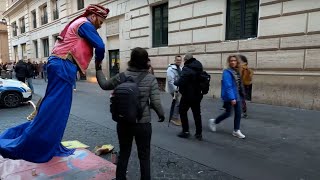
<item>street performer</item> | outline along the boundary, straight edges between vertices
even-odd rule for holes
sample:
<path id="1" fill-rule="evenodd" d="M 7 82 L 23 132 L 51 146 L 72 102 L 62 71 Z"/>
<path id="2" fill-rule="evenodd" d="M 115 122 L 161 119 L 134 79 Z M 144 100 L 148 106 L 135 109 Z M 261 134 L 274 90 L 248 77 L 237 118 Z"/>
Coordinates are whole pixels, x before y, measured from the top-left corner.
<path id="1" fill-rule="evenodd" d="M 5 158 L 16 159 L 21 159 L 36 163 L 42 163 L 50 161 L 55 156 L 68 156 L 73 154 L 75 150 L 64 147 L 61 143 L 70 112 L 72 101 L 73 86 L 75 82 L 77 71 L 85 72 L 93 56 L 93 48 L 95 48 L 95 58 L 96 64 L 101 65 L 105 52 L 105 46 L 97 31 L 103 23 L 110 10 L 100 5 L 89 5 L 86 9 L 85 13 L 71 21 L 63 30 L 58 37 L 58 39 L 52 51 L 52 55 L 48 59 L 47 69 L 48 77 L 48 83 L 45 95 L 38 110 L 37 114 L 33 120 L 9 129 L 8 129 L 0 135 L 0 155 Z"/>

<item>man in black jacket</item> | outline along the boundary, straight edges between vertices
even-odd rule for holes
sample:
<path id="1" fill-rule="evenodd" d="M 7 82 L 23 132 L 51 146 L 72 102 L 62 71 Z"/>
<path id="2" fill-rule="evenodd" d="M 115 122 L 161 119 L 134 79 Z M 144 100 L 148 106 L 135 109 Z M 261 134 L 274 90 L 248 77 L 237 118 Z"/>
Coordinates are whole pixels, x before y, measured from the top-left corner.
<path id="1" fill-rule="evenodd" d="M 22 82 L 25 82 L 27 73 L 27 66 L 25 62 L 22 61 L 24 60 L 18 60 L 20 61 L 16 64 L 15 69 L 17 79 Z"/>
<path id="2" fill-rule="evenodd" d="M 196 131 L 195 137 L 199 140 L 202 140 L 202 130 L 201 111 L 200 106 L 203 95 L 200 88 L 200 83 L 198 79 L 199 75 L 203 70 L 202 64 L 197 60 L 189 53 L 187 53 L 184 58 L 185 63 L 182 71 L 179 80 L 175 82 L 175 85 L 179 86 L 179 90 L 182 95 L 180 103 L 179 111 L 182 124 L 182 132 L 178 134 L 178 137 L 184 138 L 188 138 L 190 135 L 189 131 L 189 127 L 187 113 L 190 107 L 192 111 L 195 121 Z"/>

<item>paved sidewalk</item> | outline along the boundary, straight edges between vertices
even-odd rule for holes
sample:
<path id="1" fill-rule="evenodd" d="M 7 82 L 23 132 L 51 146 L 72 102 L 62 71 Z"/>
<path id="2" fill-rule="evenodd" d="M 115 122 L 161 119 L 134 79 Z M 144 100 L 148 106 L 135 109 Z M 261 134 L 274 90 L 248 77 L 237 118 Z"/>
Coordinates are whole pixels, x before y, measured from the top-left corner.
<path id="1" fill-rule="evenodd" d="M 194 148 L 192 154 L 186 151 L 185 155 L 196 161 L 223 171 L 243 179 L 277 179 L 281 180 L 286 179 L 292 179 L 303 180 L 312 179 L 316 180 L 320 178 L 320 132 L 320 112 L 301 109 L 252 103 L 248 103 L 248 109 L 249 119 L 241 119 L 241 130 L 246 136 L 246 140 L 240 140 L 231 136 L 233 125 L 233 118 L 229 118 L 217 126 L 217 133 L 210 132 L 207 123 L 209 118 L 215 118 L 222 112 L 221 108 L 222 104 L 220 100 L 207 97 L 202 101 L 203 132 L 204 142 L 196 144 L 201 148 Z M 170 147 L 170 151 L 185 149 L 189 148 L 188 144 L 178 144 L 178 149 L 176 143 Z M 191 130 L 195 130 L 193 119 L 190 113 L 189 123 L 191 126 Z M 164 95 L 163 104 L 169 104 L 170 100 L 167 95 Z M 159 146 L 166 147 L 167 142 L 158 143 Z M 170 110 L 165 105 L 167 113 Z M 192 156 L 195 152 L 199 156 Z M 161 135 L 165 136 L 166 133 Z"/>
<path id="2" fill-rule="evenodd" d="M 218 126 L 217 133 L 210 132 L 207 126 L 207 119 L 216 117 L 222 112 L 220 100 L 207 97 L 202 101 L 203 132 L 204 141 L 200 142 L 192 138 L 183 140 L 175 136 L 182 128 L 171 125 L 168 129 L 167 123 L 158 123 L 156 115 L 152 112 L 153 122 L 152 150 L 153 158 L 153 175 L 158 179 L 171 179 L 165 175 L 170 176 L 171 170 L 179 174 L 173 178 L 188 179 L 227 179 L 235 177 L 248 180 L 318 180 L 320 176 L 320 143 L 319 122 L 320 112 L 293 108 L 251 103 L 248 104 L 249 119 L 242 119 L 241 130 L 247 137 L 244 141 L 231 136 L 234 121 L 230 118 Z M 109 92 L 101 90 L 98 85 L 84 82 L 78 82 L 72 107 L 70 119 L 66 133 L 64 138 L 71 139 L 77 138 L 91 146 L 101 143 L 111 143 L 117 145 L 115 133 L 115 124 L 111 119 L 108 102 Z M 0 119 L 2 124 L 0 130 L 18 123 L 14 118 L 29 115 L 23 112 L 26 106 L 14 109 L 0 109 Z M 130 163 L 129 174 L 132 179 L 137 179 L 138 169 L 136 152 L 134 151 Z M 171 102 L 170 95 L 163 93 L 161 97 L 163 106 L 168 115 Z M 37 94 L 43 95 L 45 91 L 45 83 L 39 80 L 35 80 L 35 88 Z M 195 131 L 193 119 L 190 112 L 189 124 L 191 132 Z M 91 135 L 88 137 L 84 137 L 86 133 Z"/>
<path id="3" fill-rule="evenodd" d="M 203 165 L 156 146 L 151 146 L 151 159 L 152 175 L 152 179 L 159 180 L 196 180 L 200 179 L 207 180 L 235 180 L 237 179 L 225 173 L 218 171 L 217 170 Z M 115 131 L 104 127 L 81 118 L 71 115 L 69 119 L 68 126 L 65 134 L 63 139 L 70 140 L 77 139 L 86 144 L 90 146 L 91 151 L 96 145 L 101 144 L 113 144 L 115 147 L 115 151 L 119 151 L 117 136 Z M 128 168 L 128 175 L 129 179 L 134 179 L 138 180 L 140 176 L 139 163 L 135 144 L 133 144 L 132 152 Z M 111 162 L 110 155 L 102 156 Z"/>

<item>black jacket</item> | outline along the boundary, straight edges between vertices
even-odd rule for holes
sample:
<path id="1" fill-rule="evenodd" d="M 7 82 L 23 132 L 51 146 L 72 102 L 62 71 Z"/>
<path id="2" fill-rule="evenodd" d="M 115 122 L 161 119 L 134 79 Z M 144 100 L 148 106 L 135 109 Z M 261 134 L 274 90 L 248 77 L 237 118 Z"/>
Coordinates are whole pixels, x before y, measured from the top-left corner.
<path id="1" fill-rule="evenodd" d="M 142 106 L 147 103 L 145 110 L 144 110 L 142 119 L 139 120 L 139 123 L 150 123 L 151 119 L 150 108 L 153 108 L 156 112 L 159 117 L 159 118 L 164 117 L 164 114 L 163 109 L 161 103 L 159 88 L 156 78 L 152 74 L 148 74 L 139 84 L 140 95 L 143 97 L 140 100 Z M 96 73 L 96 77 L 99 84 L 102 89 L 107 90 L 111 90 L 115 88 L 116 86 L 120 84 L 120 78 L 119 74 L 115 75 L 115 76 L 108 80 L 106 80 L 105 76 L 102 71 L 103 70 L 97 70 Z M 148 71 L 134 68 L 133 67 L 129 67 L 127 71 L 124 72 L 126 76 L 130 76 L 134 78 L 136 78 L 142 73 L 144 73 Z"/>
<path id="2" fill-rule="evenodd" d="M 198 100 L 200 100 L 203 96 L 201 92 L 200 85 L 200 83 L 198 79 L 199 75 L 203 70 L 203 66 L 202 66 L 201 62 L 200 62 L 194 58 L 191 59 L 186 61 L 182 70 L 180 78 L 174 84 L 179 87 L 179 91 L 182 95 L 182 97 L 186 98 L 191 101 Z"/>
<path id="3" fill-rule="evenodd" d="M 34 75 L 34 67 L 32 63 L 29 62 L 25 65 L 27 65 L 27 70 L 26 74 L 27 72 L 26 77 L 28 78 L 32 78 Z"/>
<path id="4" fill-rule="evenodd" d="M 16 77 L 23 78 L 25 78 L 27 75 L 27 64 L 21 60 L 16 64 L 15 68 L 16 76 Z"/>

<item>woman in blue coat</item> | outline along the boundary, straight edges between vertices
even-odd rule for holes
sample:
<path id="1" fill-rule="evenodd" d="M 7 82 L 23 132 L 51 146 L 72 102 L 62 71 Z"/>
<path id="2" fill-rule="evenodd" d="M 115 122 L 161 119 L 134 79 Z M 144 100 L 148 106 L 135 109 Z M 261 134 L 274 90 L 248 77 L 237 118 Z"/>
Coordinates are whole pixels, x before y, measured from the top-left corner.
<path id="1" fill-rule="evenodd" d="M 222 78 L 221 96 L 223 101 L 224 101 L 224 105 L 226 109 L 224 113 L 219 116 L 215 119 L 210 119 L 209 122 L 209 126 L 212 131 L 216 131 L 216 125 L 218 124 L 227 118 L 231 116 L 231 112 L 233 106 L 235 114 L 234 117 L 234 130 L 232 134 L 234 136 L 242 139 L 246 136 L 242 134 L 240 130 L 241 110 L 241 100 L 244 96 L 243 86 L 241 80 L 240 74 L 239 72 L 240 64 L 240 60 L 238 56 L 234 55 L 230 55 L 227 60 L 227 64 L 228 68 L 223 71 Z"/>

